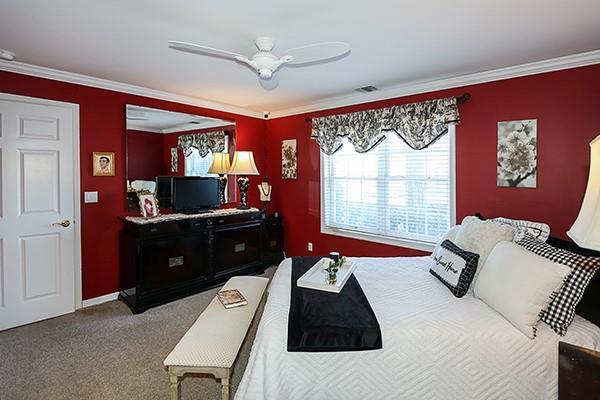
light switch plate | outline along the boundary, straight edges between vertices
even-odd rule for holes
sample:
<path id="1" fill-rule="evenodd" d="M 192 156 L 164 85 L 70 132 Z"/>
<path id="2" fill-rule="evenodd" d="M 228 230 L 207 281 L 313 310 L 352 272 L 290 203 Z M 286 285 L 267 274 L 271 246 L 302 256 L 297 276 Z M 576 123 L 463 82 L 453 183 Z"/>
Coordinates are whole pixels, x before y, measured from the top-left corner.
<path id="1" fill-rule="evenodd" d="M 84 202 L 87 203 L 98 203 L 98 192 L 84 192 Z"/>

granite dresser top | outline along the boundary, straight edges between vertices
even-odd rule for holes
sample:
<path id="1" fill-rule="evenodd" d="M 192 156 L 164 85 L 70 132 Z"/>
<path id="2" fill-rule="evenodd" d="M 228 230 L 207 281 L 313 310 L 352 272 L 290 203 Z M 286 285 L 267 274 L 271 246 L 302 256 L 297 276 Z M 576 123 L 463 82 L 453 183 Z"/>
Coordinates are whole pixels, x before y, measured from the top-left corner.
<path id="1" fill-rule="evenodd" d="M 245 214 L 250 213 L 255 213 L 261 211 L 257 208 L 251 208 L 246 210 L 242 210 L 235 208 L 227 208 L 223 209 L 218 209 L 207 212 L 195 214 L 181 214 L 177 213 L 161 215 L 154 217 L 138 217 L 128 216 L 124 219 L 135 224 L 142 225 L 171 221 L 202 218 L 216 218 L 224 216 Z"/>

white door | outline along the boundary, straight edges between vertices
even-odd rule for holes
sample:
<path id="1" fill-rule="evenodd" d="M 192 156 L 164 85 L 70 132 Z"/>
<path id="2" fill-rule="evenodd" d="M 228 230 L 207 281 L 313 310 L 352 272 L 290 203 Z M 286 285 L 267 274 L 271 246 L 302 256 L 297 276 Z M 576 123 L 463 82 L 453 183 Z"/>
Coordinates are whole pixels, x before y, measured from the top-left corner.
<path id="1" fill-rule="evenodd" d="M 75 147 L 78 142 L 78 106 L 70 104 L 10 95 L 0 94 L 0 325 L 1 330 L 56 316 L 74 311 L 76 304 L 76 281 L 79 277 L 76 267 L 78 259 L 77 235 L 73 220 L 78 213 L 74 194 L 79 176 L 75 156 L 78 152 Z"/>

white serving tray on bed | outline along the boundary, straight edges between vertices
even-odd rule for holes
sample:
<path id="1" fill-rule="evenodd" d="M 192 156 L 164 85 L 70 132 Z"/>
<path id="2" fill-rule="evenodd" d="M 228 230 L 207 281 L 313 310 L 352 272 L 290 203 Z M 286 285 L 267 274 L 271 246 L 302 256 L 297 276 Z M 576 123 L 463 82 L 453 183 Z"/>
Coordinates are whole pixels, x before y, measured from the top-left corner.
<path id="1" fill-rule="evenodd" d="M 345 284 L 356 268 L 356 264 L 352 261 L 347 260 L 339 269 L 337 273 L 337 282 L 334 284 L 327 284 L 327 277 L 328 273 L 325 270 L 331 260 L 325 257 L 320 260 L 297 280 L 297 286 L 307 288 L 325 291 L 335 293 L 339 293 L 343 288 Z"/>

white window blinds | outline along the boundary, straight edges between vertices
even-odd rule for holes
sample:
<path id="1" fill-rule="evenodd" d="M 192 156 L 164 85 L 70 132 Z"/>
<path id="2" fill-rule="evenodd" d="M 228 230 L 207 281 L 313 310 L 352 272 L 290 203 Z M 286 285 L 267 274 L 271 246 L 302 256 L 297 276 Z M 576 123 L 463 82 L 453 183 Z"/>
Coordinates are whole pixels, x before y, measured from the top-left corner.
<path id="1" fill-rule="evenodd" d="M 385 242 L 398 240 L 431 244 L 447 231 L 453 221 L 453 166 L 452 152 L 454 127 L 450 126 L 448 133 L 426 149 L 414 150 L 407 146 L 397 135 L 388 134 L 386 139 L 372 150 L 366 153 L 356 153 L 351 144 L 347 143 L 336 153 L 330 156 L 322 155 L 322 230 L 327 233 L 344 232 L 348 234 L 366 235 L 365 239 L 377 241 L 377 238 L 389 239 Z"/>
<path id="2" fill-rule="evenodd" d="M 185 157 L 185 176 L 217 177 L 217 174 L 210 174 L 207 172 L 211 166 L 213 157 L 210 151 L 208 153 L 205 157 L 200 156 L 199 152 L 196 148 L 192 147 L 190 149 L 190 154 Z M 224 152 L 228 152 L 228 135 L 225 136 Z"/>
<path id="3" fill-rule="evenodd" d="M 212 162 L 212 152 L 209 152 L 205 157 L 201 157 L 197 149 L 195 148 L 191 148 L 190 154 L 185 157 L 185 176 L 202 176 L 200 177 L 218 176 L 214 174 L 208 174 L 208 170 Z"/>

